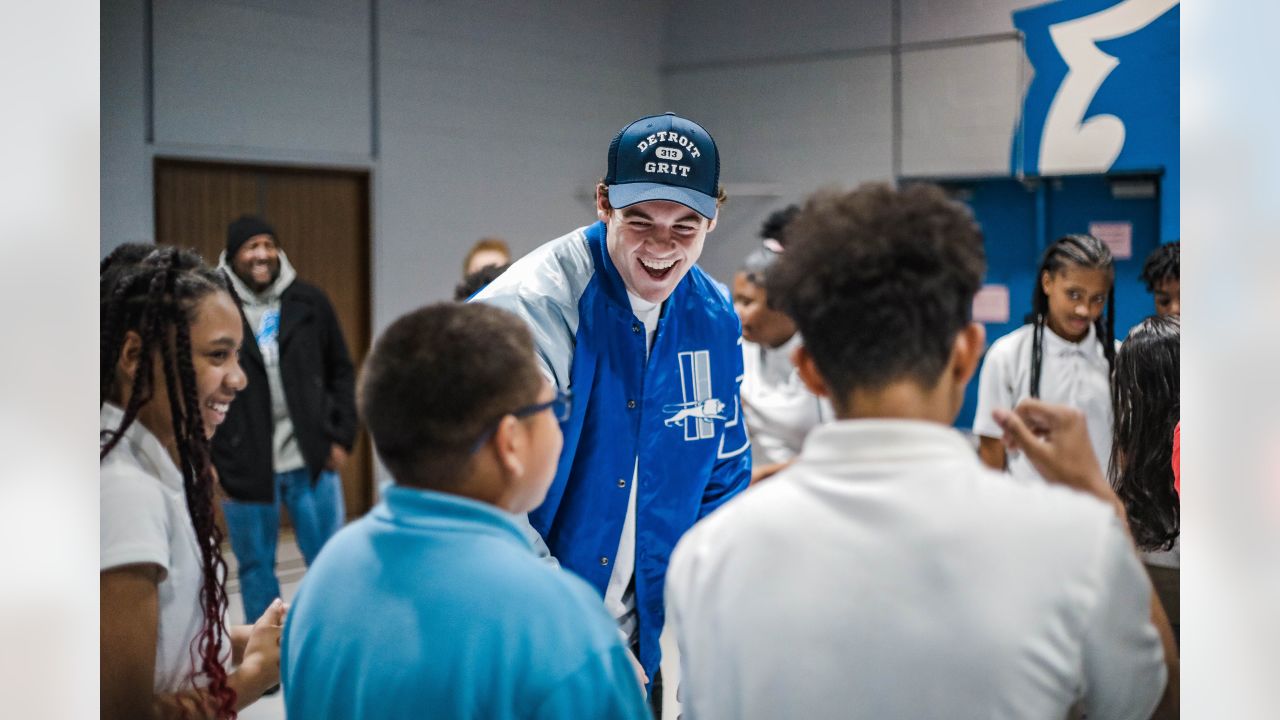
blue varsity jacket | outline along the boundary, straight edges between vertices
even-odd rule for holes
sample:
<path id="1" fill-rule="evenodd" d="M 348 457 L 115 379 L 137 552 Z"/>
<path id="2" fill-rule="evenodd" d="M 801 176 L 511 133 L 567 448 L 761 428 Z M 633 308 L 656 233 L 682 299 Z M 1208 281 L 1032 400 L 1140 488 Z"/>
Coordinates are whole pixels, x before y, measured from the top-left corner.
<path id="1" fill-rule="evenodd" d="M 627 511 L 633 467 L 639 457 L 635 531 L 635 584 L 640 663 L 652 678 L 661 658 L 658 640 L 664 621 L 664 579 L 671 551 L 686 529 L 750 484 L 751 456 L 738 393 L 743 373 L 740 325 L 725 288 L 696 266 L 691 268 L 662 307 L 657 332 L 646 363 L 646 331 L 631 309 L 623 281 L 608 256 L 604 223 L 598 222 L 547 243 L 519 261 L 473 298 L 514 312 L 530 324 L 541 363 L 558 387 L 573 391 L 572 416 L 562 424 L 564 444 L 555 479 L 543 503 L 528 518 L 560 563 L 586 580 L 604 597 Z"/>

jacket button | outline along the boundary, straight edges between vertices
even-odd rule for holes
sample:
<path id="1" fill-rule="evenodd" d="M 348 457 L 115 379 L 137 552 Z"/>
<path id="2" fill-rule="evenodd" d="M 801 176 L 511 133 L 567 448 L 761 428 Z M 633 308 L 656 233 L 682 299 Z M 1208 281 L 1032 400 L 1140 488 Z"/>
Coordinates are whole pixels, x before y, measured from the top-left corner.
<path id="1" fill-rule="evenodd" d="M 622 478 L 619 478 L 617 482 L 619 488 L 623 488 L 626 487 L 626 480 Z"/>
<path id="2" fill-rule="evenodd" d="M 638 323 L 633 323 L 632 327 L 633 333 L 641 333 L 643 327 Z"/>
<path id="3" fill-rule="evenodd" d="M 636 403 L 634 399 L 629 399 L 627 402 L 627 408 L 629 409 L 633 409 L 636 407 Z"/>
<path id="4" fill-rule="evenodd" d="M 610 560 L 606 557 L 600 557 L 600 562 L 602 566 L 607 566 L 609 561 Z"/>

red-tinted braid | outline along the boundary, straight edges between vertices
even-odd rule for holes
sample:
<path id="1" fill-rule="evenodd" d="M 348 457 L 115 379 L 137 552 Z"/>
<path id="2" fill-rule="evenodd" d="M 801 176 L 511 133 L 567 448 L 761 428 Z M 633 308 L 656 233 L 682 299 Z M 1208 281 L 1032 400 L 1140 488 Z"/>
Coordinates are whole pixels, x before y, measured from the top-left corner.
<path id="1" fill-rule="evenodd" d="M 179 317 L 177 323 L 177 367 L 185 410 L 179 414 L 174 400 L 174 417 L 184 417 L 183 427 L 177 443 L 183 466 L 184 486 L 189 512 L 200 546 L 204 580 L 201 591 L 201 603 L 205 619 L 200 633 L 192 642 L 192 672 L 202 672 L 209 680 L 208 691 L 215 703 L 218 717 L 236 718 L 236 692 L 227 685 L 227 672 L 220 662 L 226 630 L 225 619 L 228 602 L 224 584 L 227 568 L 220 550 L 223 535 L 214 520 L 213 491 L 214 481 L 211 470 L 209 441 L 204 432 L 200 400 L 196 384 L 188 324 Z"/>
<path id="2" fill-rule="evenodd" d="M 202 555 L 203 579 L 200 598 L 204 619 L 201 630 L 192 643 L 192 674 L 207 677 L 206 689 L 218 718 L 236 718 L 234 690 L 227 685 L 227 672 L 219 661 L 224 649 L 226 598 L 224 581 L 228 570 L 220 552 L 222 534 L 214 521 L 213 480 L 208 439 L 204 432 L 190 339 L 191 312 L 200 299 L 214 291 L 229 292 L 225 282 L 193 254 L 159 246 L 139 260 L 136 252 L 122 253 L 118 264 L 110 258 L 102 263 L 102 374 L 101 399 L 105 402 L 113 393 L 115 367 L 126 330 L 133 329 L 142 337 L 139 362 L 121 426 L 105 433 L 100 457 L 105 458 L 136 419 L 140 408 L 153 397 L 153 358 L 160 353 L 188 509 Z M 130 320 L 129 302 L 143 300 L 135 320 Z M 169 327 L 174 329 L 174 342 L 169 342 Z"/>

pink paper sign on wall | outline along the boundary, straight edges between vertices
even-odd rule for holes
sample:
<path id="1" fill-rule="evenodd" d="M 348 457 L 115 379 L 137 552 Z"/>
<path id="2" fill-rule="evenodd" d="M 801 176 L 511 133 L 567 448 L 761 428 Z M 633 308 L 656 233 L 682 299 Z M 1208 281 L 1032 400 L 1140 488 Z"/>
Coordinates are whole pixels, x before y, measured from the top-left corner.
<path id="1" fill-rule="evenodd" d="M 975 295 L 972 307 L 973 320 L 977 322 L 1002 324 L 1008 322 L 1010 317 L 1010 296 L 1008 286 L 1001 284 L 986 284 Z"/>
<path id="2" fill-rule="evenodd" d="M 1100 240 L 1109 247 L 1114 257 L 1118 260 L 1129 259 L 1132 255 L 1132 222 L 1090 222 L 1089 227 L 1089 233 Z"/>

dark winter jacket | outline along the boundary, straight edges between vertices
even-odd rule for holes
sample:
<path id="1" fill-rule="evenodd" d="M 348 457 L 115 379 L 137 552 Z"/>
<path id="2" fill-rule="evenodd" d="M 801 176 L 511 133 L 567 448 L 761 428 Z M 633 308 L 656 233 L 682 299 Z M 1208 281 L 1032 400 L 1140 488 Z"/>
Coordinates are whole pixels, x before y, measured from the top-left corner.
<path id="1" fill-rule="evenodd" d="M 327 463 L 332 442 L 350 450 L 354 443 L 357 427 L 354 393 L 354 369 L 335 313 L 323 290 L 297 279 L 281 294 L 280 323 L 280 369 L 289 413 L 303 458 L 314 482 Z M 228 415 L 213 437 L 213 460 L 223 487 L 232 499 L 268 503 L 274 501 L 273 426 L 267 371 L 250 327 L 243 318 L 245 340 L 241 352 L 241 365 L 248 383 L 231 404 Z"/>

